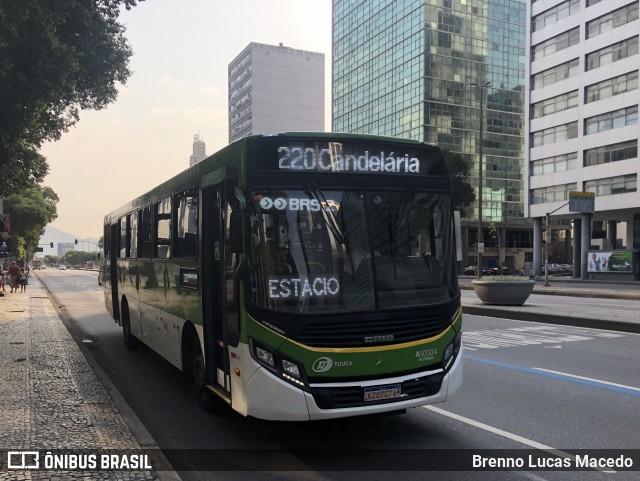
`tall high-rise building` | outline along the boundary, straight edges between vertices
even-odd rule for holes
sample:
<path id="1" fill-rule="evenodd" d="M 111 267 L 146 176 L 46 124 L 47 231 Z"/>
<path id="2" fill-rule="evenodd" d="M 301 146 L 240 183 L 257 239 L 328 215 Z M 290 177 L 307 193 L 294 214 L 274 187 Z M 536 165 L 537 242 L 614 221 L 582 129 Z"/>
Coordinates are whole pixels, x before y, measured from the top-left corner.
<path id="1" fill-rule="evenodd" d="M 228 65 L 229 117 L 229 142 L 254 134 L 288 131 L 324 131 L 324 54 L 294 49 L 281 45 L 273 46 L 256 43 L 251 43 Z"/>
<path id="2" fill-rule="evenodd" d="M 638 143 L 640 139 L 638 124 L 638 106 L 640 102 L 638 83 L 640 22 L 638 12 L 638 0 L 540 0 L 532 3 L 528 10 L 527 46 L 531 53 L 527 76 L 530 87 L 527 97 L 529 112 L 527 119 L 528 146 L 527 153 L 527 190 L 526 215 L 533 218 L 536 242 L 534 253 L 537 265 L 542 262 L 541 231 L 546 224 L 546 214 L 551 213 L 551 223 L 554 227 L 552 259 L 557 262 L 556 245 L 566 243 L 569 259 L 573 258 L 575 275 L 585 276 L 586 256 L 591 247 L 607 250 L 623 247 L 640 249 L 640 194 L 637 189 L 637 181 L 640 170 L 638 159 Z M 569 211 L 570 192 L 590 192 L 595 194 L 595 213 Z"/>
<path id="3" fill-rule="evenodd" d="M 333 130 L 405 137 L 436 144 L 454 154 L 459 154 L 470 170 L 470 180 L 478 200 L 481 118 L 483 127 L 482 150 L 482 213 L 486 264 L 520 268 L 531 258 L 532 242 L 531 228 L 524 220 L 523 178 L 524 152 L 524 112 L 526 20 L 526 1 L 508 0 L 333 0 Z M 463 227 L 464 245 L 469 247 L 465 254 L 469 264 L 476 265 L 478 204 L 470 206 Z"/>
<path id="4" fill-rule="evenodd" d="M 194 137 L 193 148 L 193 152 L 190 158 L 189 165 L 190 167 L 203 160 L 206 158 L 206 147 L 205 143 L 202 139 L 199 134 L 195 134 Z"/>

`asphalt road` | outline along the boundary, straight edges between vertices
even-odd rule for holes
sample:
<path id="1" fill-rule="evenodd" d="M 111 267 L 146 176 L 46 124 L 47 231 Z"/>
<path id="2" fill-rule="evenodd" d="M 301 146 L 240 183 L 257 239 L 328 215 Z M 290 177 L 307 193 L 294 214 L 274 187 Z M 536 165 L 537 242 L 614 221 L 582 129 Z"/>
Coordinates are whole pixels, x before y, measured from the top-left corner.
<path id="1" fill-rule="evenodd" d="M 582 472 L 528 471 L 427 473 L 418 471 L 388 471 L 377 464 L 404 454 L 409 463 L 420 465 L 420 458 L 429 459 L 435 449 L 466 449 L 479 452 L 483 449 L 532 449 L 539 453 L 585 449 L 640 449 L 640 377 L 638 373 L 640 335 L 466 315 L 464 320 L 465 380 L 461 393 L 446 403 L 411 410 L 405 415 L 368 417 L 311 423 L 277 423 L 245 418 L 227 409 L 213 416 L 199 410 L 187 378 L 147 348 L 132 353 L 124 348 L 120 329 L 107 314 L 95 272 L 46 270 L 37 274 L 61 308 L 74 338 L 89 340 L 92 354 L 162 449 L 167 449 L 169 461 L 186 469 L 179 473 L 184 480 L 246 480 L 283 479 L 317 480 L 426 479 L 433 477 L 456 480 L 591 480 L 610 479 L 610 474 L 597 471 Z M 187 470 L 208 454 L 195 449 L 228 450 L 238 470 L 214 473 Z M 267 449 L 279 461 L 271 472 L 246 470 L 257 461 L 251 449 Z M 321 471 L 312 469 L 324 457 L 330 461 L 352 460 L 361 471 L 331 471 L 331 464 Z M 615 480 L 638 480 L 638 471 L 616 473 Z M 602 299 L 582 299 L 572 309 L 590 309 L 590 303 L 602 303 Z"/>

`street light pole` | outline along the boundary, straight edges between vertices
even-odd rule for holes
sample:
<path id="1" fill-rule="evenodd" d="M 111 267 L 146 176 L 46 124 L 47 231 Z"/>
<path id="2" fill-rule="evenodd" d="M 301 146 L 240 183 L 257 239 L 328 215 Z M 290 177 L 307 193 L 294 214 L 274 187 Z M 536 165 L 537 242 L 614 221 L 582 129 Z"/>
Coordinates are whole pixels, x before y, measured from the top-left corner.
<path id="1" fill-rule="evenodd" d="M 482 217 L 483 165 L 483 104 L 484 90 L 492 85 L 490 81 L 487 81 L 482 84 L 473 83 L 471 87 L 479 89 L 480 93 L 480 140 L 478 176 L 478 206 L 477 235 L 477 277 L 479 280 L 482 276 L 482 254 L 483 246 Z"/>

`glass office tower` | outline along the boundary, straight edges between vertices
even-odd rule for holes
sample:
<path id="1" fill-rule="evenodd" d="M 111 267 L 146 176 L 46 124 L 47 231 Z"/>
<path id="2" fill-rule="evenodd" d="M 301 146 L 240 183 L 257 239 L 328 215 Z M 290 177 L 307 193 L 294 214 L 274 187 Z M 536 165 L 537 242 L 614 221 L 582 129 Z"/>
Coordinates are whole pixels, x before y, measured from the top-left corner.
<path id="1" fill-rule="evenodd" d="M 452 153 L 459 153 L 470 168 L 470 182 L 478 195 L 481 109 L 483 121 L 483 214 L 486 265 L 504 264 L 512 268 L 521 268 L 531 257 L 532 241 L 530 223 L 524 220 L 523 177 L 524 149 L 524 90 L 526 30 L 526 1 L 503 0 L 333 0 L 333 130 L 405 137 L 436 144 Z M 468 250 L 467 263 L 474 265 L 478 206 L 471 205 L 465 220 Z M 473 88 L 487 82 L 492 82 L 488 88 Z"/>

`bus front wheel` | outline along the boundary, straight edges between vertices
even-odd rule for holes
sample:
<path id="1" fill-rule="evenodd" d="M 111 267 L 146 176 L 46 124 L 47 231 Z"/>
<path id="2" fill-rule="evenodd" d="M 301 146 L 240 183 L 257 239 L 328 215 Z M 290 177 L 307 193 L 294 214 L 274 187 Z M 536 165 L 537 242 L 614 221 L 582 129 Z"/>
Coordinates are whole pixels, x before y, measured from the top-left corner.
<path id="1" fill-rule="evenodd" d="M 206 367 L 203 354 L 197 336 L 194 336 L 192 342 L 192 346 L 191 353 L 192 357 L 191 364 L 193 381 L 195 390 L 198 397 L 198 401 L 201 408 L 207 412 L 216 412 L 218 405 L 218 401 L 214 394 L 208 389 L 206 381 Z"/>
<path id="2" fill-rule="evenodd" d="M 124 302 L 122 308 L 122 320 L 123 336 L 125 347 L 129 350 L 136 350 L 140 347 L 141 341 L 133 335 L 131 331 L 130 316 L 127 302 Z"/>

